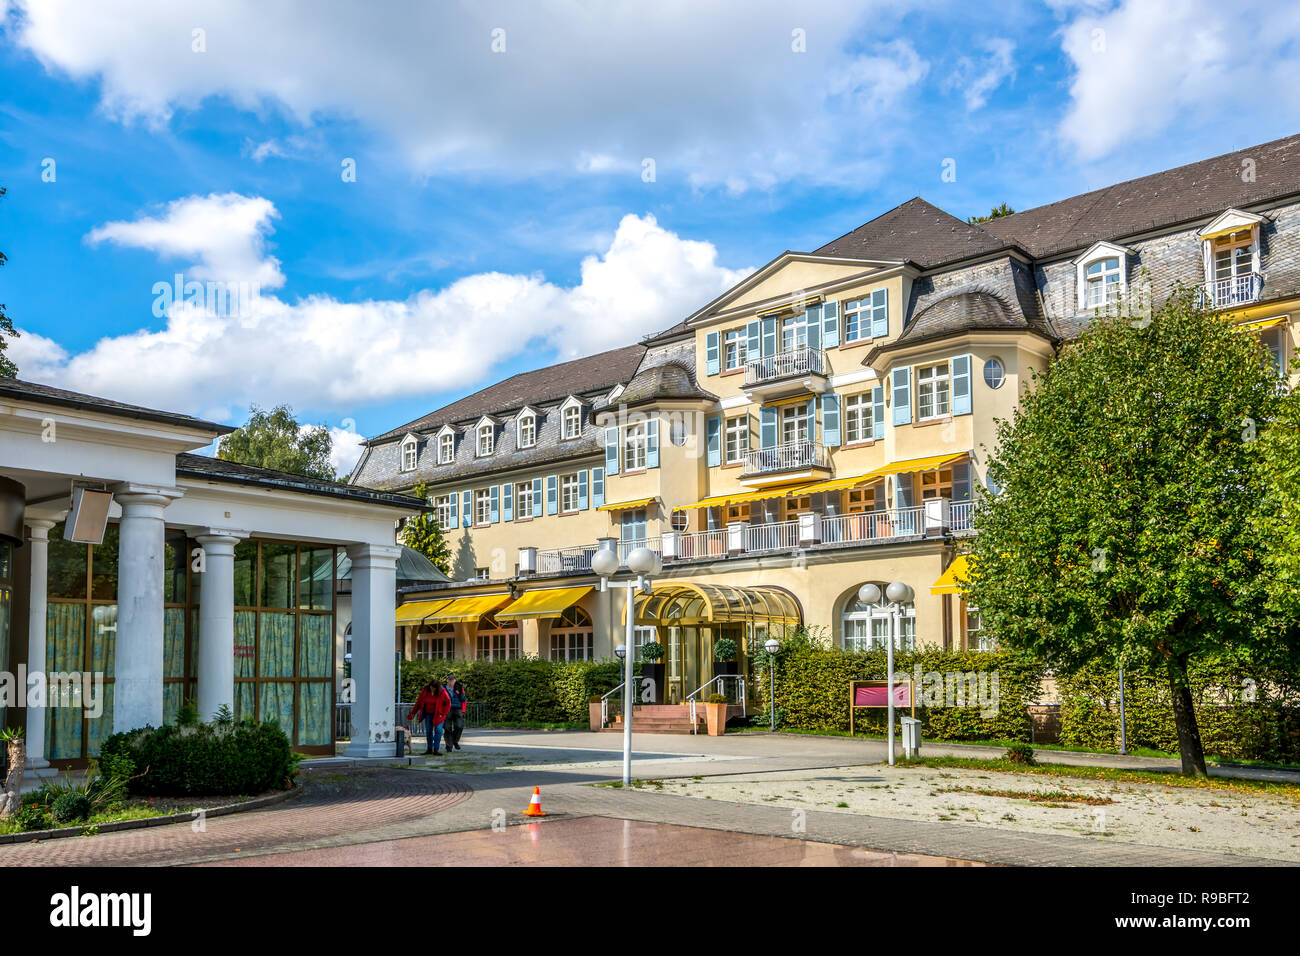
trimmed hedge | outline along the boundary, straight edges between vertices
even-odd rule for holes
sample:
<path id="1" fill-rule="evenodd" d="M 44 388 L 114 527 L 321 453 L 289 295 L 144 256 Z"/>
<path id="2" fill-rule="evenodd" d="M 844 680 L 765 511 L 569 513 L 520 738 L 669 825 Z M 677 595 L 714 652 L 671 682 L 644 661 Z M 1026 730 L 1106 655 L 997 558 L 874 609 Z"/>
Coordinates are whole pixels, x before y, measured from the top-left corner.
<path id="1" fill-rule="evenodd" d="M 1300 763 L 1300 693 L 1295 677 L 1269 677 L 1224 661 L 1196 662 L 1191 667 L 1193 699 L 1205 753 L 1224 758 Z M 1094 666 L 1057 679 L 1061 697 L 1061 743 L 1101 750 L 1117 750 L 1119 739 L 1118 674 L 1113 668 Z M 1133 667 L 1125 669 L 1125 725 L 1127 745 L 1177 753 L 1178 746 L 1167 675 L 1152 669 Z"/>
<path id="2" fill-rule="evenodd" d="M 498 661 L 476 660 L 404 661 L 402 665 L 402 701 L 415 702 L 422 686 L 432 678 L 443 679 L 451 672 L 464 684 L 469 700 L 484 704 L 486 723 L 589 723 L 589 697 L 607 692 L 622 681 L 620 661 L 610 660 L 560 663 L 534 657 Z"/>
<path id="3" fill-rule="evenodd" d="M 100 765 L 130 769 L 129 791 L 143 795 L 251 795 L 274 789 L 285 789 L 292 785 L 293 765 L 288 738 L 277 723 L 242 721 L 224 725 L 202 724 L 187 726 L 148 727 L 115 734 L 102 743 Z"/>
<path id="4" fill-rule="evenodd" d="M 1032 724 L 1026 706 L 1038 699 L 1043 673 L 1041 664 L 1024 660 L 1005 652 L 948 652 L 925 649 L 895 654 L 895 678 L 914 677 L 918 665 L 924 678 L 917 688 L 917 718 L 921 720 L 924 739 L 953 741 L 991 739 L 1030 740 Z M 776 670 L 776 708 L 781 725 L 798 729 L 844 731 L 849 729 L 849 685 L 852 680 L 884 680 L 888 673 L 886 652 L 858 652 L 818 646 L 811 642 L 795 641 L 778 652 Z M 984 675 L 985 687 L 991 689 L 994 671 L 997 675 L 997 715 L 984 716 L 979 706 L 925 706 L 927 687 L 934 688 L 933 677 L 927 682 L 923 675 Z M 854 715 L 855 729 L 883 733 L 887 719 L 885 710 L 858 709 Z M 752 696 L 766 713 L 769 684 L 764 655 L 751 680 Z"/>

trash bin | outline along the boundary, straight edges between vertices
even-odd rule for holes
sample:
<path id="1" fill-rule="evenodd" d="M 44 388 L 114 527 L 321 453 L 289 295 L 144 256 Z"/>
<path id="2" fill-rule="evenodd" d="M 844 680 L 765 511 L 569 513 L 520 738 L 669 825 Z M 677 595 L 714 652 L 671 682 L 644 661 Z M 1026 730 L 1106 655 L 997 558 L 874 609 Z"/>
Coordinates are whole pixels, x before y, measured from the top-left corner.
<path id="1" fill-rule="evenodd" d="M 398 726 L 395 734 L 396 742 L 396 756 L 399 758 L 405 756 L 406 748 L 406 736 L 407 732 L 405 727 Z"/>
<path id="2" fill-rule="evenodd" d="M 911 717 L 901 716 L 903 755 L 909 757 L 918 757 L 922 740 L 920 731 L 921 721 Z"/>

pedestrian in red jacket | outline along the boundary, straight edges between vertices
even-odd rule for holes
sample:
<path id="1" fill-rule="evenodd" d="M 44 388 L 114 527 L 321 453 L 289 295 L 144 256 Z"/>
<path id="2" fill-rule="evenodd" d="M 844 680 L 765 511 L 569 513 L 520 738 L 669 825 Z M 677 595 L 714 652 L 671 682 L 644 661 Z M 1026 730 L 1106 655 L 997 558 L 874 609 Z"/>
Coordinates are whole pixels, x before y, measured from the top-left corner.
<path id="1" fill-rule="evenodd" d="M 441 755 L 440 748 L 444 722 L 450 709 L 450 699 L 448 693 L 443 688 L 440 680 L 434 679 L 427 683 L 422 689 L 414 705 L 406 717 L 409 723 L 418 713 L 425 724 L 426 754 Z"/>

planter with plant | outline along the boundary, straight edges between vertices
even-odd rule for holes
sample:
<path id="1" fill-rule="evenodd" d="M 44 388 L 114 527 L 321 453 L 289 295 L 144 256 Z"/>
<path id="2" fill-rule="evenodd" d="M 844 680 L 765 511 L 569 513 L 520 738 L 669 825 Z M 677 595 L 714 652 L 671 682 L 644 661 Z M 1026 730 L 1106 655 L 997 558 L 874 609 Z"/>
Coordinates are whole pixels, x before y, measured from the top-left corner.
<path id="1" fill-rule="evenodd" d="M 708 696 L 703 705 L 706 721 L 708 734 L 712 736 L 720 736 L 724 734 L 727 720 L 727 711 L 728 703 L 725 695 L 720 693 L 713 693 Z"/>
<path id="2" fill-rule="evenodd" d="M 0 789 L 0 819 L 8 819 L 18 811 L 22 779 L 25 769 L 26 756 L 24 732 L 15 728 L 7 728 L 0 732 L 0 747 L 3 747 L 5 758 L 2 789 Z"/>
<path id="3" fill-rule="evenodd" d="M 713 670 L 715 675 L 730 674 L 737 673 L 736 657 L 738 649 L 735 641 L 729 638 L 718 638 L 713 645 Z"/>
<path id="4" fill-rule="evenodd" d="M 664 698 L 664 681 L 665 665 L 661 662 L 664 655 L 663 645 L 656 641 L 651 641 L 641 646 L 641 677 L 653 680 L 653 694 L 651 702 L 657 704 L 662 702 Z"/>

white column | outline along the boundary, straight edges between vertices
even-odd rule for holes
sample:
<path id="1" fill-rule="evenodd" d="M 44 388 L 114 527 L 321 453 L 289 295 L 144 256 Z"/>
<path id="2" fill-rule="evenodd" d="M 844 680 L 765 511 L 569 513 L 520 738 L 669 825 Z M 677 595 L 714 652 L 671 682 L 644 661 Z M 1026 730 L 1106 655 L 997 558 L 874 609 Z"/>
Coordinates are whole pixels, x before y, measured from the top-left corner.
<path id="1" fill-rule="evenodd" d="M 176 489 L 131 485 L 117 486 L 114 497 L 123 509 L 119 525 L 118 600 L 113 729 L 118 732 L 149 725 L 160 726 L 163 722 L 164 605 L 163 592 L 165 526 L 163 517 L 166 506 L 183 493 Z"/>
<path id="2" fill-rule="evenodd" d="M 401 549 L 393 545 L 362 544 L 347 547 L 352 564 L 352 642 L 351 677 L 353 682 L 352 735 L 344 755 L 356 757 L 390 756 L 394 753 L 396 680 L 395 659 L 395 616 L 396 562 Z"/>
<path id="3" fill-rule="evenodd" d="M 202 573 L 199 589 L 199 653 L 197 668 L 199 712 L 203 720 L 210 720 L 224 706 L 234 713 L 234 583 L 233 564 L 235 547 L 248 533 L 210 529 L 195 537 L 203 550 Z"/>
<path id="4" fill-rule="evenodd" d="M 29 529 L 28 540 L 30 569 L 27 670 L 29 686 L 34 674 L 44 675 L 46 665 L 48 550 L 48 531 L 56 524 L 53 520 L 29 519 L 25 522 Z M 26 708 L 26 737 L 27 771 L 36 771 L 50 767 L 44 753 L 46 738 L 46 707 L 30 707 Z"/>

